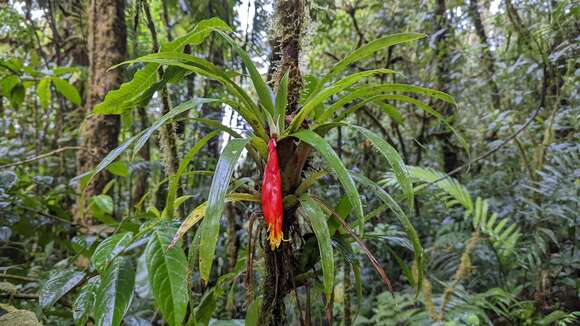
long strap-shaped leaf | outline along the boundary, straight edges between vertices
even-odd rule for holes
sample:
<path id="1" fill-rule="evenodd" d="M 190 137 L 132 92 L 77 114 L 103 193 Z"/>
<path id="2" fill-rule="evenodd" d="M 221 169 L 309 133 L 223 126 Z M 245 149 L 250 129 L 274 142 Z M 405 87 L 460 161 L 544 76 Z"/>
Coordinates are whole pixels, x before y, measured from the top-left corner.
<path id="1" fill-rule="evenodd" d="M 171 243 L 171 246 L 175 245 L 183 236 L 188 230 L 200 221 L 205 216 L 208 204 L 206 201 L 194 208 L 191 212 L 181 224 L 179 228 L 176 232 Z M 261 198 L 251 194 L 245 193 L 232 193 L 227 195 L 224 202 L 233 202 L 240 201 L 259 202 Z"/>
<path id="2" fill-rule="evenodd" d="M 443 92 L 419 86 L 405 84 L 393 83 L 391 84 L 385 84 L 369 86 L 363 86 L 344 96 L 334 103 L 319 116 L 317 120 L 320 123 L 329 119 L 332 115 L 332 114 L 345 105 L 358 98 L 366 98 L 386 92 L 402 92 L 411 93 L 429 96 L 455 105 L 455 100 L 449 95 Z"/>
<path id="3" fill-rule="evenodd" d="M 313 200 L 308 194 L 303 194 L 299 199 L 305 214 L 309 219 L 313 230 L 317 239 L 320 254 L 323 277 L 323 281 L 326 297 L 330 299 L 334 286 L 334 273 L 335 269 L 333 252 L 327 219 L 327 215 L 323 210 L 318 203 Z"/>
<path id="4" fill-rule="evenodd" d="M 390 165 L 394 172 L 395 176 L 408 200 L 409 211 L 413 213 L 414 201 L 414 192 L 410 174 L 406 165 L 397 151 L 387 142 L 379 136 L 371 131 L 362 127 L 356 126 L 351 127 L 363 134 L 378 150 L 383 155 Z"/>
<path id="5" fill-rule="evenodd" d="M 374 182 L 363 175 L 352 173 L 352 174 L 360 183 L 369 188 L 391 209 L 399 220 L 412 243 L 418 272 L 418 277 L 417 281 L 418 291 L 422 284 L 423 270 L 423 250 L 417 233 L 412 223 L 405 213 L 393 198 L 383 189 Z"/>
<path id="6" fill-rule="evenodd" d="M 259 73 L 257 69 L 246 51 L 241 48 L 231 37 L 222 30 L 218 29 L 213 30 L 219 35 L 229 44 L 233 47 L 236 52 L 240 55 L 245 66 L 248 70 L 253 84 L 255 88 L 261 103 L 271 115 L 274 115 L 275 109 L 273 99 L 273 92 L 267 85 Z"/>
<path id="7" fill-rule="evenodd" d="M 94 107 L 93 113 L 98 114 L 120 114 L 130 107 L 133 102 L 138 98 L 150 87 L 154 84 L 157 79 L 157 70 L 159 67 L 159 63 L 149 63 L 142 69 L 136 72 L 131 81 L 124 83 L 116 90 L 110 91 L 102 102 Z M 162 46 L 161 51 L 175 51 L 180 52 L 186 44 L 198 45 L 215 29 L 230 31 L 230 27 L 221 20 L 217 18 L 212 18 L 199 22 L 191 32 L 169 43 Z"/>
<path id="8" fill-rule="evenodd" d="M 352 52 L 336 64 L 320 83 L 322 85 L 345 70 L 348 66 L 360 60 L 370 56 L 374 53 L 380 50 L 397 44 L 417 40 L 425 37 L 425 34 L 415 33 L 400 33 L 385 36 L 368 43 Z"/>
<path id="9" fill-rule="evenodd" d="M 201 228 L 200 259 L 200 271 L 202 280 L 206 283 L 209 279 L 219 233 L 220 221 L 224 208 L 227 189 L 235 167 L 244 147 L 250 141 L 247 139 L 233 139 L 228 142 L 221 154 L 216 167 L 208 197 L 208 206 L 206 210 L 206 216 L 202 223 Z"/>
<path id="10" fill-rule="evenodd" d="M 346 194 L 354 209 L 355 216 L 358 218 L 359 232 L 361 236 L 364 234 L 364 216 L 361 199 L 355 184 L 351 176 L 336 153 L 328 143 L 324 139 L 314 132 L 307 130 L 303 130 L 292 135 L 312 146 L 323 156 L 330 168 L 336 175 L 345 190 Z"/>
<path id="11" fill-rule="evenodd" d="M 155 301 L 160 310 L 164 320 L 172 326 L 178 326 L 182 324 L 186 314 L 187 304 L 189 300 L 187 281 L 187 259 L 181 247 L 174 247 L 167 249 L 171 241 L 172 234 L 175 232 L 175 228 L 164 225 L 161 225 L 153 231 L 151 235 L 145 251 L 149 280 Z"/>
<path id="12" fill-rule="evenodd" d="M 240 105 L 231 105 L 246 121 L 255 131 L 261 137 L 266 138 L 265 133 L 262 126 L 264 121 L 263 114 L 248 94 L 225 74 L 205 60 L 186 54 L 171 52 L 161 52 L 163 53 L 152 54 L 122 63 L 141 62 L 152 62 L 165 65 L 179 67 L 217 81 L 227 88 L 228 92 L 236 97 L 241 101 Z M 181 62 L 184 60 L 192 64 Z M 204 62 L 205 64 L 199 63 Z"/>
<path id="13" fill-rule="evenodd" d="M 177 193 L 177 189 L 181 176 L 185 171 L 189 165 L 194 156 L 206 145 L 208 141 L 220 134 L 220 130 L 215 130 L 206 135 L 195 145 L 191 148 L 183 158 L 181 162 L 175 175 L 170 176 L 170 182 L 166 202 L 166 206 L 163 212 L 162 216 L 172 218 L 174 209 L 173 207 L 175 199 Z"/>
<path id="14" fill-rule="evenodd" d="M 356 73 L 347 76 L 314 95 L 308 100 L 306 102 L 302 108 L 292 120 L 289 126 L 289 133 L 297 129 L 306 118 L 308 118 L 316 107 L 331 96 L 344 90 L 362 79 L 378 74 L 392 74 L 397 72 L 389 69 L 375 69 Z"/>

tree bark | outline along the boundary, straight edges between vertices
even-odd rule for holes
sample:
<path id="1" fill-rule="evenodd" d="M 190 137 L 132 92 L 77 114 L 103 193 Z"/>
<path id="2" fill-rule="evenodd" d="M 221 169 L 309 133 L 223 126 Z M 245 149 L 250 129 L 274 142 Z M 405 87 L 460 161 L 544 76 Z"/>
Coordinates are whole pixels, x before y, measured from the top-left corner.
<path id="1" fill-rule="evenodd" d="M 78 174 L 84 173 L 96 166 L 108 153 L 118 145 L 118 137 L 120 129 L 120 117 L 116 115 L 90 115 L 93 106 L 100 102 L 109 90 L 117 88 L 122 80 L 122 74 L 120 70 L 106 71 L 112 66 L 122 61 L 126 56 L 126 30 L 124 16 L 124 0 L 92 0 L 89 9 L 89 28 L 88 39 L 89 61 L 88 83 L 85 109 L 88 115 L 81 129 L 81 146 L 89 149 L 91 153 L 84 151 L 79 151 L 77 157 L 77 166 Z M 92 182 L 87 186 L 86 193 L 87 198 L 93 195 L 99 194 L 110 179 L 110 174 L 103 172 L 95 176 Z M 84 207 L 77 207 L 77 219 Z"/>
<path id="2" fill-rule="evenodd" d="M 435 7 L 435 16 L 434 29 L 436 34 L 435 45 L 436 75 L 436 89 L 446 92 L 449 90 L 450 78 L 449 69 L 450 71 L 450 58 L 448 50 L 449 35 L 451 31 L 451 26 L 446 16 L 447 10 L 445 0 L 437 0 Z M 460 165 L 456 146 L 452 142 L 452 133 L 447 130 L 440 135 L 443 144 L 442 148 L 443 154 L 444 171 L 448 172 L 453 170 Z M 446 120 L 452 118 L 453 112 L 452 106 L 448 103 L 440 100 L 436 100 L 433 105 L 435 109 L 439 111 Z"/>
<path id="3" fill-rule="evenodd" d="M 481 17 L 479 9 L 478 0 L 470 0 L 468 6 L 468 13 L 472 21 L 481 46 L 481 60 L 485 70 L 489 85 L 491 89 L 491 97 L 494 108 L 497 110 L 501 110 L 501 100 L 499 88 L 495 80 L 495 57 L 491 51 L 487 36 Z"/>

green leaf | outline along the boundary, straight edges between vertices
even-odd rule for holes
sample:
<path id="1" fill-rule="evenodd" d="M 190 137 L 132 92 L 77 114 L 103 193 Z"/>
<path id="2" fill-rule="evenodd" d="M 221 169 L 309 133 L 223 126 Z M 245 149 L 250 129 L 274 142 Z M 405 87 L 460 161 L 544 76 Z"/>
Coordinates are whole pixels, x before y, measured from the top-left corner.
<path id="1" fill-rule="evenodd" d="M 174 326 L 181 325 L 185 317 L 187 305 L 189 300 L 188 292 L 187 271 L 187 259 L 181 247 L 177 246 L 167 250 L 172 236 L 175 232 L 175 228 L 164 225 L 160 225 L 151 235 L 145 251 L 146 260 L 150 283 L 157 307 L 159 308 L 164 319 L 168 324 Z"/>
<path id="2" fill-rule="evenodd" d="M 334 275 L 335 271 L 334 267 L 334 259 L 329 230 L 327 222 L 327 216 L 319 205 L 307 194 L 303 194 L 299 199 L 306 216 L 308 217 L 313 230 L 317 239 L 321 259 L 321 263 L 323 274 L 323 281 L 326 297 L 330 299 L 334 286 Z"/>
<path id="3" fill-rule="evenodd" d="M 284 75 L 279 84 L 276 96 L 275 105 L 275 111 L 274 118 L 278 126 L 280 132 L 283 132 L 285 128 L 285 115 L 288 99 L 288 92 L 289 72 L 287 71 Z"/>
<path id="4" fill-rule="evenodd" d="M 293 134 L 293 136 L 307 143 L 315 148 L 324 158 L 328 165 L 334 172 L 345 190 L 346 194 L 354 209 L 354 212 L 358 219 L 359 225 L 359 231 L 361 235 L 364 233 L 364 216 L 361 199 L 355 184 L 351 176 L 348 172 L 341 160 L 332 148 L 324 139 L 314 132 L 308 130 L 304 130 Z"/>
<path id="5" fill-rule="evenodd" d="M 394 174 L 402 189 L 404 194 L 407 196 L 407 203 L 409 207 L 409 211 L 413 213 L 414 201 L 414 192 L 410 174 L 407 167 L 398 153 L 391 145 L 376 134 L 369 130 L 358 126 L 351 126 L 356 130 L 362 133 L 378 150 L 386 159 L 393 170 Z"/>
<path id="6" fill-rule="evenodd" d="M 86 273 L 70 269 L 69 269 L 67 270 L 54 271 L 50 273 L 48 280 L 41 285 L 39 300 L 40 306 L 44 309 L 50 308 L 53 305 L 63 296 L 76 286 L 83 280 Z"/>
<path id="7" fill-rule="evenodd" d="M 424 182 L 429 183 L 435 182 L 437 180 L 442 179 L 433 185 L 446 192 L 458 201 L 467 211 L 472 212 L 474 209 L 474 205 L 471 197 L 467 189 L 454 178 L 448 177 L 445 174 L 435 170 L 427 168 L 423 168 L 415 166 L 409 166 L 408 168 L 412 177 Z"/>
<path id="8" fill-rule="evenodd" d="M 102 212 L 106 214 L 111 215 L 112 214 L 114 209 L 113 202 L 111 196 L 104 194 L 100 195 L 94 196 L 91 199 L 96 208 L 97 208 Z"/>
<path id="9" fill-rule="evenodd" d="M 247 52 L 242 49 L 231 37 L 224 32 L 216 29 L 217 34 L 221 36 L 227 43 L 231 45 L 234 49 L 240 56 L 246 68 L 249 72 L 252 82 L 260 100 L 260 103 L 264 106 L 266 110 L 272 114 L 274 113 L 274 104 L 272 100 L 272 90 L 268 87 L 266 83 L 262 77 L 259 73 L 253 62 L 250 58 Z"/>
<path id="10" fill-rule="evenodd" d="M 116 175 L 122 177 L 128 177 L 129 175 L 129 170 L 128 163 L 124 161 L 116 161 L 109 165 L 107 169 L 111 174 Z"/>
<path id="11" fill-rule="evenodd" d="M 79 93 L 77 89 L 72 85 L 66 81 L 57 77 L 53 76 L 52 81 L 55 87 L 55 89 L 71 102 L 76 105 L 81 105 L 81 98 Z"/>
<path id="12" fill-rule="evenodd" d="M 97 291 L 94 314 L 97 326 L 115 326 L 120 325 L 123 318 L 129 308 L 133 297 L 135 278 L 135 269 L 130 258 L 121 256 L 114 259 L 101 276 L 101 281 Z"/>
<path id="13" fill-rule="evenodd" d="M 220 134 L 221 130 L 215 130 L 204 136 L 195 146 L 191 148 L 183 158 L 179 166 L 177 171 L 174 176 L 170 176 L 170 182 L 168 190 L 166 202 L 166 206 L 162 214 L 163 217 L 167 217 L 172 218 L 173 216 L 174 210 L 173 206 L 177 192 L 178 185 L 181 177 L 189 165 L 191 161 L 200 150 L 206 145 L 208 141 Z"/>
<path id="14" fill-rule="evenodd" d="M 174 236 L 171 245 L 173 245 L 182 238 L 185 233 L 192 227 L 200 221 L 206 215 L 207 205 L 207 201 L 194 208 L 182 223 L 177 231 Z M 231 193 L 226 196 L 225 201 L 226 202 L 246 201 L 251 202 L 260 202 L 261 198 L 257 196 L 251 194 L 243 193 Z"/>
<path id="15" fill-rule="evenodd" d="M 11 89 L 10 98 L 10 102 L 12 107 L 16 109 L 19 109 L 22 105 L 24 101 L 25 95 L 25 88 L 23 84 L 19 83 L 18 83 Z"/>
<path id="16" fill-rule="evenodd" d="M 158 63 L 149 63 L 142 69 L 135 73 L 132 80 L 121 85 L 119 89 L 108 92 L 103 102 L 93 108 L 93 114 L 120 114 L 132 107 L 132 103 L 136 102 L 138 98 L 157 81 L 157 75 Z M 199 45 L 212 32 L 214 28 L 229 30 L 229 27 L 221 20 L 217 18 L 213 18 L 204 20 L 197 24 L 191 32 L 161 47 L 161 51 L 166 51 L 181 52 L 186 44 Z"/>
<path id="17" fill-rule="evenodd" d="M 73 319 L 77 325 L 81 326 L 86 324 L 94 308 L 95 303 L 96 299 L 96 293 L 99 286 L 100 280 L 100 276 L 95 276 L 88 280 L 86 284 L 82 287 L 78 295 L 73 304 Z"/>
<path id="18" fill-rule="evenodd" d="M 296 130 L 302 123 L 305 119 L 309 117 L 316 107 L 331 96 L 344 90 L 360 80 L 376 74 L 392 74 L 397 72 L 389 69 L 374 69 L 366 71 L 354 73 L 343 78 L 318 93 L 313 93 L 301 109 L 292 120 L 289 126 L 289 131 Z"/>
<path id="19" fill-rule="evenodd" d="M 403 118 L 401 114 L 398 109 L 394 106 L 386 103 L 383 101 L 389 99 L 392 95 L 377 95 L 375 96 L 365 97 L 359 102 L 351 106 L 345 111 L 338 116 L 334 121 L 337 122 L 341 121 L 354 112 L 371 102 L 378 104 L 381 109 L 386 112 L 389 117 L 394 121 L 399 124 L 403 124 Z M 321 123 L 321 119 L 317 119 L 318 122 Z M 326 116 L 329 117 L 329 115 Z"/>
<path id="20" fill-rule="evenodd" d="M 353 175 L 360 183 L 369 188 L 391 209 L 403 227 L 407 236 L 413 245 L 413 247 L 418 274 L 417 291 L 422 284 L 423 272 L 423 250 L 417 233 L 413 225 L 410 220 L 394 199 L 383 189 L 365 176 L 360 174 L 353 174 Z"/>
<path id="21" fill-rule="evenodd" d="M 258 325 L 260 313 L 262 302 L 262 298 L 258 297 L 248 306 L 246 314 L 244 326 L 253 326 Z"/>
<path id="22" fill-rule="evenodd" d="M 395 84 L 387 84 L 359 87 L 350 93 L 344 96 L 330 106 L 318 117 L 317 121 L 322 122 L 327 120 L 339 109 L 345 105 L 358 98 L 363 98 L 363 99 L 376 96 L 386 92 L 405 92 L 429 96 L 455 105 L 455 100 L 449 95 L 443 92 L 418 86 L 393 83 Z M 381 98 L 386 99 L 398 100 L 408 102 L 416 105 L 421 109 L 440 119 L 442 118 L 440 114 L 418 100 L 412 98 L 407 96 L 389 94 L 391 95 L 382 95 Z M 353 113 L 350 109 L 347 113 Z"/>
<path id="23" fill-rule="evenodd" d="M 371 55 L 380 50 L 397 44 L 417 40 L 425 37 L 425 34 L 415 33 L 400 33 L 398 34 L 388 35 L 368 43 L 352 52 L 343 59 L 339 61 L 323 79 L 320 84 L 323 84 L 342 72 L 344 70 L 350 65 Z"/>
<path id="24" fill-rule="evenodd" d="M 51 83 L 51 79 L 50 77 L 46 77 L 42 79 L 38 82 L 37 89 L 36 88 L 38 98 L 40 103 L 43 108 L 48 108 L 49 105 L 51 101 L 51 92 L 50 87 Z"/>
<path id="25" fill-rule="evenodd" d="M 126 247 L 132 242 L 132 238 L 133 234 L 130 232 L 126 232 L 113 235 L 102 241 L 97 247 L 91 257 L 91 263 L 95 269 L 100 273 L 102 273 L 109 263 L 120 254 L 121 254 Z"/>
<path id="26" fill-rule="evenodd" d="M 206 216 L 201 225 L 200 264 L 200 271 L 202 279 L 206 284 L 209 278 L 219 234 L 220 222 L 224 207 L 227 189 L 235 167 L 244 147 L 248 143 L 249 139 L 234 139 L 229 141 L 222 152 L 217 164 L 208 196 L 208 206 L 206 212 Z"/>
<path id="27" fill-rule="evenodd" d="M 223 100 L 223 102 L 229 105 L 241 115 L 260 137 L 265 137 L 263 125 L 263 116 L 260 110 L 249 95 L 235 82 L 224 72 L 207 60 L 198 58 L 187 54 L 175 52 L 163 52 L 159 53 L 146 55 L 133 60 L 126 61 L 120 64 L 139 62 L 145 62 L 168 65 L 188 70 L 217 81 L 227 88 L 228 92 L 239 99 L 242 103 L 238 103 L 231 101 Z"/>

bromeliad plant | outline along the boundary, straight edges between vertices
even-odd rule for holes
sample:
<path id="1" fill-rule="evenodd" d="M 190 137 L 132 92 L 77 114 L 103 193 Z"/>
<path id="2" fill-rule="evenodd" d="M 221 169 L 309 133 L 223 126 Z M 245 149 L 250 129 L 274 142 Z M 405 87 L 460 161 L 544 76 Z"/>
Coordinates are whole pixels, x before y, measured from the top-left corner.
<path id="1" fill-rule="evenodd" d="M 369 130 L 346 122 L 347 118 L 367 102 L 390 100 L 410 103 L 438 118 L 442 117 L 427 105 L 404 94 L 409 93 L 433 98 L 454 104 L 453 98 L 442 92 L 413 85 L 390 83 L 370 86 L 358 84 L 376 75 L 397 73 L 389 69 L 377 69 L 342 75 L 346 68 L 378 51 L 400 43 L 418 40 L 425 36 L 417 33 L 403 33 L 382 37 L 359 48 L 344 58 L 303 94 L 299 109 L 291 114 L 286 113 L 289 78 L 288 73 L 280 80 L 275 93 L 262 78 L 249 56 L 229 34 L 230 28 L 222 21 L 214 18 L 199 23 L 192 32 L 163 46 L 159 52 L 122 63 L 144 65 L 131 80 L 107 95 L 103 102 L 94 108 L 93 114 L 123 114 L 135 107 L 147 104 L 156 91 L 188 74 L 195 74 L 220 83 L 227 94 L 224 98 L 194 98 L 173 108 L 150 127 L 131 138 L 110 153 L 85 179 L 85 183 L 113 162 L 133 144 L 133 158 L 155 131 L 179 115 L 205 103 L 221 103 L 230 107 L 242 117 L 251 129 L 249 135 L 242 135 L 216 121 L 200 118 L 192 119 L 215 128 L 186 152 L 175 175 L 169 175 L 166 206 L 156 219 L 143 225 L 137 233 L 120 232 L 102 241 L 92 253 L 91 272 L 86 272 L 84 278 L 93 275 L 83 288 L 75 304 L 78 320 L 83 322 L 91 315 L 99 324 L 118 325 L 130 306 L 133 291 L 134 267 L 125 255 L 146 241 L 145 255 L 151 288 L 158 309 L 166 322 L 172 325 L 181 325 L 190 311 L 189 320 L 196 323 L 207 321 L 210 302 L 223 293 L 223 285 L 239 276 L 243 269 L 221 276 L 212 288 L 206 291 L 200 302 L 192 302 L 192 271 L 199 269 L 202 281 L 207 285 L 210 278 L 220 231 L 220 222 L 226 202 L 260 202 L 261 191 L 262 214 L 270 234 L 264 250 L 264 255 L 275 255 L 281 251 L 289 252 L 293 259 L 283 256 L 285 269 L 276 271 L 296 278 L 317 271 L 316 266 L 320 262 L 325 297 L 330 298 L 334 288 L 335 266 L 332 237 L 350 238 L 348 249 L 356 240 L 387 284 L 389 280 L 380 265 L 364 245 L 365 215 L 356 182 L 372 191 L 398 218 L 413 246 L 417 273 L 408 275 L 408 281 L 419 290 L 422 283 L 422 247 L 409 215 L 413 212 L 414 194 L 410 173 L 397 151 L 381 137 Z M 365 137 L 387 161 L 406 200 L 403 207 L 386 191 L 364 175 L 349 172 L 324 136 L 335 127 L 348 127 Z M 222 133 L 234 136 L 225 145 L 215 168 L 207 201 L 197 206 L 175 229 L 169 222 L 174 219 L 176 209 L 191 196 L 177 197 L 181 177 L 186 173 L 189 163 L 206 143 Z M 204 59 L 183 53 L 185 45 L 198 45 L 212 32 L 237 52 L 248 72 L 257 99 L 234 80 L 239 74 L 216 66 Z M 305 179 L 301 175 L 312 148 L 320 154 L 327 166 L 327 171 L 335 175 L 345 192 L 336 209 L 307 191 L 326 173 L 315 173 Z M 233 173 L 244 149 L 259 168 L 265 166 L 261 188 L 239 193 L 232 179 Z M 298 242 L 292 239 L 303 237 L 296 225 L 309 225 L 315 236 L 319 254 L 304 266 L 297 268 Z M 268 293 L 274 289 L 263 286 L 264 297 L 278 296 L 273 302 L 264 300 L 267 305 L 283 304 L 279 299 L 289 292 L 288 286 L 279 282 L 289 277 L 276 275 L 276 294 Z M 186 255 L 181 243 L 182 236 L 196 224 L 200 224 Z M 385 104 L 383 108 L 391 115 L 398 115 L 396 108 Z M 163 65 L 165 72 L 158 77 L 158 71 Z M 346 109 L 342 108 L 354 101 L 359 101 Z"/>

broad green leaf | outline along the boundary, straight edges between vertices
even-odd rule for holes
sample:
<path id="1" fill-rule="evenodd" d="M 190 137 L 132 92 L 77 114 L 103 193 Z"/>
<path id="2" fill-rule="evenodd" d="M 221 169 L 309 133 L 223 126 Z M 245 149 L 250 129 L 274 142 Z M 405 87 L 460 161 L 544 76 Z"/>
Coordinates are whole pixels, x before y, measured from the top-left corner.
<path id="1" fill-rule="evenodd" d="M 120 254 L 121 254 L 126 247 L 132 242 L 132 238 L 133 234 L 130 232 L 126 232 L 113 235 L 102 241 L 97 247 L 91 257 L 91 263 L 96 270 L 100 273 L 102 273 L 109 263 Z"/>
<path id="2" fill-rule="evenodd" d="M 63 296 L 80 283 L 86 274 L 83 272 L 69 269 L 67 270 L 59 270 L 51 272 L 47 281 L 42 284 L 40 290 L 39 302 L 41 307 L 45 309 L 49 308 L 53 305 Z"/>
<path id="3" fill-rule="evenodd" d="M 208 206 L 206 210 L 206 216 L 201 225 L 200 262 L 200 271 L 202 279 L 206 284 L 209 278 L 219 234 L 220 222 L 224 207 L 227 189 L 235 167 L 244 147 L 248 143 L 249 139 L 234 139 L 229 141 L 222 152 L 217 164 L 208 196 Z"/>
<path id="4" fill-rule="evenodd" d="M 12 89 L 10 95 L 10 103 L 13 108 L 18 109 L 19 109 L 24 101 L 25 95 L 25 88 L 23 84 L 21 83 L 17 83 Z"/>
<path id="5" fill-rule="evenodd" d="M 96 298 L 96 293 L 99 286 L 100 280 L 100 276 L 95 276 L 88 280 L 87 282 L 81 289 L 73 304 L 73 318 L 76 324 L 80 326 L 86 325 L 88 319 L 92 313 L 95 304 Z"/>
<path id="6" fill-rule="evenodd" d="M 50 77 L 46 77 L 42 79 L 38 82 L 37 89 L 37 94 L 40 103 L 43 108 L 48 108 L 49 105 L 51 101 L 51 92 L 50 87 L 51 83 L 51 79 Z"/>
<path id="7" fill-rule="evenodd" d="M 181 176 L 185 171 L 189 165 L 191 161 L 200 150 L 206 145 L 208 141 L 220 134 L 220 130 L 215 130 L 206 135 L 193 147 L 189 150 L 183 158 L 179 166 L 177 171 L 174 176 L 170 176 L 170 182 L 166 202 L 166 207 L 163 212 L 162 216 L 170 218 L 173 218 L 173 206 Z"/>
<path id="8" fill-rule="evenodd" d="M 334 258 L 333 253 L 327 220 L 327 216 L 319 205 L 307 194 L 303 194 L 300 198 L 300 202 L 305 214 L 309 219 L 313 230 L 317 239 L 321 259 L 321 263 L 323 274 L 323 280 L 326 297 L 330 299 L 334 286 Z"/>
<path id="9" fill-rule="evenodd" d="M 135 277 L 135 269 L 130 258 L 121 256 L 114 259 L 109 266 L 101 275 L 101 281 L 97 292 L 94 315 L 97 326 L 115 326 L 120 325 L 123 318 L 130 306 L 133 296 Z"/>
<path id="10" fill-rule="evenodd" d="M 410 220 L 394 199 L 383 189 L 374 182 L 363 175 L 353 173 L 353 175 L 360 183 L 369 188 L 391 209 L 403 227 L 407 236 L 413 245 L 415 260 L 418 272 L 418 279 L 417 286 L 420 287 L 422 283 L 423 273 L 423 250 L 417 233 L 413 225 Z"/>
<path id="11" fill-rule="evenodd" d="M 353 206 L 355 215 L 357 216 L 359 224 L 359 230 L 361 237 L 364 232 L 364 216 L 361 199 L 355 184 L 351 176 L 343 164 L 341 160 L 332 148 L 324 139 L 314 132 L 308 130 L 304 130 L 293 134 L 293 136 L 307 143 L 316 149 L 323 157 L 331 169 L 336 175 L 343 187 L 349 200 Z"/>
<path id="12" fill-rule="evenodd" d="M 158 63 L 149 63 L 142 69 L 135 73 L 132 80 L 121 85 L 119 89 L 108 92 L 103 102 L 93 108 L 93 114 L 120 114 L 132 107 L 132 103 L 136 102 L 139 97 L 157 81 L 157 75 Z M 216 28 L 226 30 L 230 28 L 221 20 L 217 18 L 213 18 L 204 20 L 197 24 L 191 32 L 167 44 L 162 45 L 161 50 L 162 52 L 166 51 L 181 52 L 186 44 L 196 45 L 201 44 L 206 37 Z"/>
<path id="13" fill-rule="evenodd" d="M 106 214 L 111 215 L 112 214 L 114 209 L 113 202 L 111 196 L 104 194 L 100 195 L 94 196 L 91 199 L 96 208 L 97 208 L 102 212 Z"/>
<path id="14" fill-rule="evenodd" d="M 258 325 L 260 313 L 260 309 L 262 304 L 262 299 L 261 297 L 257 297 L 256 299 L 252 301 L 252 303 L 248 306 L 246 314 L 244 326 L 253 326 Z"/>
<path id="15" fill-rule="evenodd" d="M 81 105 L 81 98 L 79 93 L 77 89 L 72 85 L 66 81 L 57 77 L 53 76 L 52 81 L 55 87 L 55 89 L 71 102 L 76 105 Z"/>
<path id="16" fill-rule="evenodd" d="M 177 246 L 167 249 L 171 241 L 171 237 L 175 232 L 175 228 L 164 225 L 160 225 L 151 235 L 145 253 L 150 283 L 157 307 L 159 308 L 164 320 L 170 325 L 175 326 L 182 324 L 186 314 L 187 305 L 189 300 L 188 292 L 187 271 L 187 259 L 181 247 Z"/>
<path id="17" fill-rule="evenodd" d="M 177 231 L 174 236 L 171 244 L 173 245 L 182 238 L 184 234 L 196 224 L 205 216 L 207 208 L 207 201 L 194 208 L 182 223 Z M 226 202 L 246 201 L 251 202 L 260 202 L 261 198 L 257 196 L 251 194 L 243 193 L 231 193 L 226 196 L 225 201 Z"/>
<path id="18" fill-rule="evenodd" d="M 129 170 L 128 163 L 124 161 L 116 161 L 109 165 L 107 169 L 111 174 L 122 177 L 128 177 L 129 175 Z"/>
<path id="19" fill-rule="evenodd" d="M 366 71 L 354 73 L 345 77 L 319 92 L 315 94 L 311 94 L 311 98 L 307 101 L 301 109 L 292 120 L 289 126 L 289 131 L 296 130 L 306 118 L 308 118 L 315 108 L 331 96 L 344 90 L 360 80 L 376 74 L 392 74 L 397 72 L 389 69 L 374 69 Z"/>
<path id="20" fill-rule="evenodd" d="M 139 138 L 136 142 L 133 151 L 132 160 L 136 157 L 141 149 L 155 131 L 165 124 L 170 120 L 179 115 L 195 107 L 208 103 L 216 102 L 220 100 L 215 99 L 201 98 L 194 98 L 194 99 L 184 102 L 177 106 L 173 108 L 167 113 L 155 121 L 150 127 L 143 131 Z"/>
<path id="21" fill-rule="evenodd" d="M 392 146 L 378 135 L 367 129 L 356 126 L 351 126 L 356 130 L 362 133 L 377 149 L 386 159 L 393 170 L 394 174 L 402 189 L 404 194 L 407 196 L 407 203 L 409 207 L 409 211 L 412 212 L 414 205 L 414 192 L 409 171 L 408 171 L 407 167 L 398 153 Z"/>
<path id="22" fill-rule="evenodd" d="M 266 83 L 258 71 L 253 62 L 246 51 L 239 46 L 230 36 L 221 30 L 216 30 L 217 34 L 221 36 L 229 45 L 233 47 L 235 51 L 239 54 L 246 68 L 249 72 L 252 82 L 260 100 L 260 102 L 269 113 L 274 114 L 274 104 L 272 100 L 272 90 L 268 87 Z"/>
<path id="23" fill-rule="evenodd" d="M 417 40 L 425 37 L 425 34 L 415 33 L 400 33 L 398 34 L 388 35 L 368 43 L 352 52 L 343 59 L 338 62 L 324 78 L 320 83 L 323 84 L 342 72 L 344 70 L 350 65 L 371 55 L 380 50 L 397 44 Z"/>

